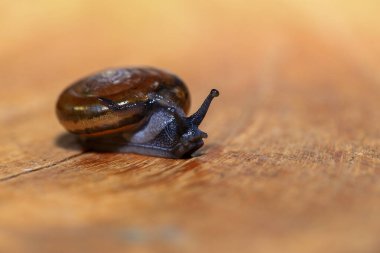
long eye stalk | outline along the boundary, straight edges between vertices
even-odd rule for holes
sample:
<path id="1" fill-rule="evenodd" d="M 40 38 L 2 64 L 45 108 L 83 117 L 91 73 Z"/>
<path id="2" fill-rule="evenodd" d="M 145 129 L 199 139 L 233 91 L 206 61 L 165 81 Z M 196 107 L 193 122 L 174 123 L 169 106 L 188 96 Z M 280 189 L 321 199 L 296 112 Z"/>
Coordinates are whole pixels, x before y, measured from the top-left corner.
<path id="1" fill-rule="evenodd" d="M 194 114 L 189 117 L 188 118 L 189 122 L 194 125 L 199 126 L 203 120 L 207 112 L 212 101 L 215 97 L 219 96 L 219 91 L 213 88 L 207 97 L 204 101 L 199 109 Z"/>

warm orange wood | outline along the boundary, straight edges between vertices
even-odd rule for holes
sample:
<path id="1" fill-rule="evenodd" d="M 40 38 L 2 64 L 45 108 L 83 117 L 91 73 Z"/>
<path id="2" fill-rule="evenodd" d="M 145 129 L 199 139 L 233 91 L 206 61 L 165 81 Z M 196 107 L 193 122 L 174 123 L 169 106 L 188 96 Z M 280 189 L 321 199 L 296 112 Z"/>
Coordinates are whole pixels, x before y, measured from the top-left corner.
<path id="1" fill-rule="evenodd" d="M 380 252 L 380 52 L 379 5 L 377 1 L 298 1 L 294 0 L 248 1 L 114 1 L 54 1 L 41 0 L 37 1 L 0 1 L 0 241 L 0 252 L 133 252 L 297 252 Z M 187 160 L 171 160 L 127 154 L 83 153 L 72 136 L 65 134 L 54 113 L 56 99 L 64 87 L 81 77 L 109 66 L 150 65 L 168 69 L 182 77 L 191 89 L 193 112 L 212 88 L 219 88 L 221 95 L 214 103 L 202 127 L 209 135 L 205 146 L 194 158 Z"/>

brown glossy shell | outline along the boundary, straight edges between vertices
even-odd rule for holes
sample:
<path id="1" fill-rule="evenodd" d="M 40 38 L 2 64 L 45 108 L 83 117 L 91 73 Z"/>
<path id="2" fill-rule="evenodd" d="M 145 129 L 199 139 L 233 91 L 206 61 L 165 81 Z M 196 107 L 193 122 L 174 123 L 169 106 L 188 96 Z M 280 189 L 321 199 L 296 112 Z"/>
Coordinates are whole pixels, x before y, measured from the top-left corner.
<path id="1" fill-rule="evenodd" d="M 62 125 L 69 131 L 76 134 L 85 135 L 99 135 L 124 131 L 135 131 L 143 124 L 151 114 L 148 104 L 153 100 L 162 104 L 179 107 L 187 114 L 190 106 L 190 96 L 187 88 L 183 82 L 176 76 L 161 70 L 150 68 L 119 68 L 105 70 L 81 79 L 66 89 L 60 96 L 58 100 L 56 109 L 57 115 Z M 126 108 L 122 110 L 112 110 L 101 102 L 99 101 L 98 97 L 106 98 Z"/>

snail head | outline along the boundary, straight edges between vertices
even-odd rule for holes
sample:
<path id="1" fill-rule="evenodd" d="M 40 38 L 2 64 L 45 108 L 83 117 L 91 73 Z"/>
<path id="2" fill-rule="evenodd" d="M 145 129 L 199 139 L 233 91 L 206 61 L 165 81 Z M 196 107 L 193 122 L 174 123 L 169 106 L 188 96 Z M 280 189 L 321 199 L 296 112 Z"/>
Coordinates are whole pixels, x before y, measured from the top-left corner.
<path id="1" fill-rule="evenodd" d="M 199 129 L 199 126 L 203 120 L 207 112 L 212 101 L 215 97 L 219 96 L 219 92 L 213 88 L 202 104 L 198 110 L 192 115 L 186 118 L 182 121 L 184 132 L 180 138 L 180 141 L 177 146 L 179 152 L 183 152 L 188 155 L 189 155 L 204 145 L 203 139 L 208 137 L 207 133 L 204 132 Z"/>

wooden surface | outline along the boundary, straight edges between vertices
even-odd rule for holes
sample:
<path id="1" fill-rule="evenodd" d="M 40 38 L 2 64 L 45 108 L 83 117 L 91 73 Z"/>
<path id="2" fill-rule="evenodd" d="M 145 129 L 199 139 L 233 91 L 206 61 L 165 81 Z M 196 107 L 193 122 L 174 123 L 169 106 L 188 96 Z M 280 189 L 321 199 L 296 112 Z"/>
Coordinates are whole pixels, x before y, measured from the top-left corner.
<path id="1" fill-rule="evenodd" d="M 349 252 L 380 252 L 380 21 L 378 1 L 309 0 L 231 1 L 95 1 L 91 0 L 69 1 L 12 1 L 2 0 L 0 7 L 0 252 L 217 252 Z M 221 95 L 215 102 L 201 128 L 209 134 L 206 144 L 194 158 L 187 160 L 170 160 L 127 154 L 85 153 L 58 123 L 54 111 L 57 96 L 67 85 L 86 74 L 109 66 L 150 65 L 171 70 L 187 82 L 192 94 L 192 112 L 196 109 L 211 88 L 219 88 Z"/>

